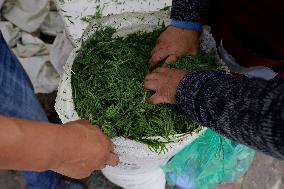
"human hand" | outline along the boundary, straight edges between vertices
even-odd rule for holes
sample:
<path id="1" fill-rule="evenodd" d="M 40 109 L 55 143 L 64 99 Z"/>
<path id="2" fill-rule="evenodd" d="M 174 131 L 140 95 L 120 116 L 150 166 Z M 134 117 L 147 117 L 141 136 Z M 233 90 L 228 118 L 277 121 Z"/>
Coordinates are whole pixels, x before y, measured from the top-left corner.
<path id="1" fill-rule="evenodd" d="M 56 164 L 52 170 L 61 174 L 67 176 L 78 179 L 84 178 L 90 175 L 94 170 L 98 170 L 103 168 L 107 165 L 113 166 L 117 165 L 119 159 L 117 155 L 113 153 L 114 147 L 112 143 L 108 137 L 101 132 L 99 128 L 93 126 L 88 122 L 84 120 L 81 120 L 72 122 L 66 124 L 58 130 L 57 143 L 57 151 L 58 157 L 53 157 L 58 159 Z"/>
<path id="2" fill-rule="evenodd" d="M 155 47 L 152 52 L 151 58 L 149 64 L 150 68 L 152 68 L 161 61 L 165 59 L 165 63 L 174 62 L 179 57 L 190 55 L 195 55 L 198 53 L 199 45 L 199 35 L 198 31 L 183 29 L 177 28 L 173 26 L 169 26 L 160 36 L 157 41 L 157 43 Z"/>
<path id="3" fill-rule="evenodd" d="M 176 102 L 176 94 L 177 88 L 180 82 L 185 75 L 187 75 L 188 71 L 184 70 L 172 69 L 165 67 L 161 67 L 154 70 L 144 78 L 144 87 L 147 89 L 152 90 L 156 92 L 156 93 L 148 99 L 149 103 L 154 104 L 167 103 L 171 104 L 175 104 Z"/>

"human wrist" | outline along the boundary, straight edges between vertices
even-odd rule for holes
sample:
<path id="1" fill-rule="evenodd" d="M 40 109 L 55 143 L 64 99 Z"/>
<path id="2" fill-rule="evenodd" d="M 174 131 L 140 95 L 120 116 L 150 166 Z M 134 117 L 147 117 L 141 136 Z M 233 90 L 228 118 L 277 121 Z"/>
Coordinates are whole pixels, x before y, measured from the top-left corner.
<path id="1" fill-rule="evenodd" d="M 62 145 L 62 141 L 64 141 L 63 134 L 64 134 L 64 130 L 62 125 L 54 124 L 53 123 L 54 127 L 52 127 L 53 139 L 50 143 L 50 146 L 52 146 L 49 151 L 49 160 L 47 166 L 47 170 L 54 170 L 58 168 L 62 163 L 62 153 L 64 153 L 63 150 Z"/>
<path id="2" fill-rule="evenodd" d="M 189 115 L 194 119 L 199 115 L 198 113 L 198 109 L 202 93 L 207 86 L 207 82 L 211 80 L 220 76 L 220 74 L 225 74 L 221 72 L 204 69 L 196 69 L 191 71 L 180 81 L 180 82 L 177 89 L 176 96 L 176 103 L 178 107 Z"/>
<path id="3" fill-rule="evenodd" d="M 35 145 L 36 146 L 32 156 L 36 156 L 39 160 L 35 160 L 34 167 L 33 169 L 36 171 L 44 171 L 51 170 L 59 164 L 60 164 L 60 148 L 58 148 L 58 142 L 57 138 L 59 137 L 58 134 L 60 130 L 61 126 L 54 124 L 46 122 L 39 122 L 36 126 L 40 129 L 36 132 L 39 133 L 40 131 L 38 138 L 39 139 L 34 141 Z M 27 140 L 35 140 L 31 138 Z"/>
<path id="4" fill-rule="evenodd" d="M 70 152 L 74 150 L 75 149 L 71 149 L 71 145 L 72 147 L 75 145 L 73 141 L 72 141 L 75 137 L 76 139 L 76 132 L 69 131 L 73 129 L 68 127 L 68 126 L 61 125 L 56 127 L 54 145 L 55 147 L 53 152 L 52 152 L 54 156 L 53 159 L 54 160 L 50 165 L 50 170 L 56 171 L 56 170 L 60 168 L 62 164 L 67 161 L 68 156 L 71 155 L 67 152 Z M 69 144 L 74 144 L 72 145 Z"/>
<path id="5" fill-rule="evenodd" d="M 81 131 L 80 127 L 73 122 L 71 122 L 64 125 L 57 127 L 55 143 L 56 147 L 54 153 L 55 153 L 56 161 L 53 162 L 51 170 L 55 171 L 59 169 L 62 165 L 69 161 L 76 153 L 74 150 L 75 149 L 81 148 L 81 142 L 83 143 L 85 138 L 86 138 L 85 134 Z M 80 141 L 79 143 L 77 142 Z"/>
<path id="6" fill-rule="evenodd" d="M 188 21 L 178 20 L 172 19 L 170 25 L 181 29 L 185 29 L 194 31 L 199 32 L 203 31 L 202 30 L 202 24 L 198 22 L 194 22 Z"/>

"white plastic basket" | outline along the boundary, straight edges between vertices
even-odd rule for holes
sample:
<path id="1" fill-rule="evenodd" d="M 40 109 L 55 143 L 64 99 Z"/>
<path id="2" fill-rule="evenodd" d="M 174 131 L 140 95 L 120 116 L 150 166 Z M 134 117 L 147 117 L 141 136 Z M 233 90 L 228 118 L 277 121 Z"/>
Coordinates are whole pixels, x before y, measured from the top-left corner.
<path id="1" fill-rule="evenodd" d="M 204 132 L 205 128 L 204 127 L 201 131 L 190 134 L 173 136 L 172 139 L 173 142 L 166 145 L 167 151 L 164 153 L 157 153 L 150 150 L 147 145 L 121 137 L 113 138 L 112 140 L 115 145 L 115 152 L 119 155 L 120 159 L 119 165 L 115 167 L 107 167 L 101 171 L 105 176 L 114 183 L 124 188 L 131 189 L 163 189 L 166 183 L 164 174 L 160 167 L 160 166 L 164 164 L 173 156 L 184 147 L 188 145 Z M 117 29 L 116 35 L 121 36 L 125 36 L 128 34 L 139 31 L 152 31 L 158 27 L 162 23 L 169 25 L 169 11 L 158 11 L 160 12 L 144 13 L 126 13 L 104 17 L 100 23 L 103 26 L 110 26 Z M 71 77 L 71 70 L 73 62 L 81 45 L 82 41 L 86 40 L 95 33 L 99 24 L 93 21 L 84 33 L 80 43 L 78 45 L 71 53 L 64 68 L 64 73 L 61 79 L 56 100 L 55 108 L 59 116 L 63 123 L 78 120 L 79 117 L 75 110 L 72 98 Z M 204 31 L 201 37 L 201 47 L 203 51 L 208 52 L 214 50 L 216 46 L 214 39 L 207 31 Z"/>

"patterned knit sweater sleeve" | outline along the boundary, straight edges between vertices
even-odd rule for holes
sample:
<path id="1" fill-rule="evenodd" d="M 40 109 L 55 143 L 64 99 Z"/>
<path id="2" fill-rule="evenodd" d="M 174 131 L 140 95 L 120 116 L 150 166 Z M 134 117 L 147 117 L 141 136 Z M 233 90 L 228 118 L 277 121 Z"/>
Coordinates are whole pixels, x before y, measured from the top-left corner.
<path id="1" fill-rule="evenodd" d="M 204 126 L 212 129 L 228 138 L 256 149 L 269 154 L 277 158 L 284 159 L 284 80 L 279 78 L 268 81 L 257 79 L 252 79 L 242 76 L 238 76 L 228 75 L 222 72 L 205 70 L 196 70 L 191 72 L 183 78 L 178 87 L 176 100 L 178 107 L 188 114 L 191 118 L 199 122 Z"/>
<path id="2" fill-rule="evenodd" d="M 171 19 L 176 20 L 186 21 L 203 23 L 205 22 L 207 13 L 208 13 L 209 4 L 209 0 L 173 0 L 172 3 Z"/>

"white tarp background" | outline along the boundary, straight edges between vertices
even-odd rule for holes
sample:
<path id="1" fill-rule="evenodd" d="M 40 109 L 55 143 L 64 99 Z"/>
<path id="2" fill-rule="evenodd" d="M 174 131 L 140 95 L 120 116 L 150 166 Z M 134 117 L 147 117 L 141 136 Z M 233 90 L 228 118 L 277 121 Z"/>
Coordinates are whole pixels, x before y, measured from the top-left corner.
<path id="1" fill-rule="evenodd" d="M 24 68 L 28 74 L 34 86 L 36 93 L 49 93 L 57 90 L 58 85 L 63 68 L 68 56 L 74 47 L 66 37 L 63 26 L 64 24 L 55 7 L 53 0 L 0 0 L 0 4 L 2 21 L 0 21 L 0 29 L 5 39 L 16 55 L 19 59 Z M 39 38 L 41 33 L 50 36 L 56 37 L 53 44 L 46 43 Z"/>

